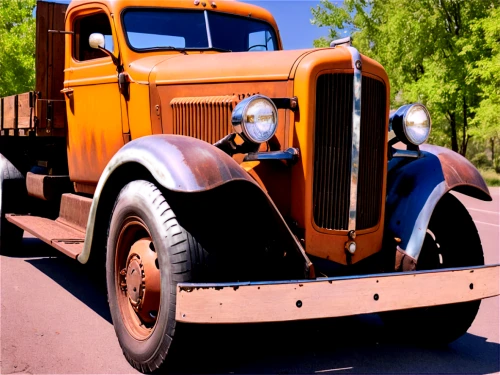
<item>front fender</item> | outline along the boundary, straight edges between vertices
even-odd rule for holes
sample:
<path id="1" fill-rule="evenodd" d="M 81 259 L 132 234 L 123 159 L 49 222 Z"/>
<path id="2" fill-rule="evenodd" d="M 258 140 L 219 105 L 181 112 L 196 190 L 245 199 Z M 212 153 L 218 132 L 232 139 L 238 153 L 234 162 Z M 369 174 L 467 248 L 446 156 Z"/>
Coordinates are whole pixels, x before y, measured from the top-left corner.
<path id="1" fill-rule="evenodd" d="M 146 172 L 151 175 L 158 185 L 173 192 L 195 193 L 215 189 L 229 182 L 240 181 L 253 185 L 255 194 L 262 194 L 275 217 L 275 221 L 284 235 L 302 256 L 307 271 L 311 264 L 298 240 L 293 235 L 283 218 L 270 198 L 247 172 L 240 167 L 238 163 L 225 153 L 210 144 L 195 138 L 176 135 L 153 135 L 139 138 L 127 144 L 117 152 L 107 165 L 100 178 L 95 192 L 88 219 L 84 248 L 78 258 L 81 263 L 87 263 L 91 250 L 96 243 L 102 244 L 114 202 L 118 193 L 125 184 L 133 180 L 142 177 L 134 175 L 135 171 Z M 125 177 L 124 170 L 129 170 Z"/>
<path id="2" fill-rule="evenodd" d="M 154 135 L 139 138 L 128 143 L 118 151 L 108 163 L 99 180 L 93 199 L 88 220 L 84 248 L 78 258 L 81 263 L 86 263 L 89 257 L 94 239 L 94 233 L 96 218 L 104 190 L 111 178 L 118 169 L 124 166 L 138 164 L 145 168 L 160 185 L 169 190 L 179 192 L 198 192 L 212 189 L 230 181 L 241 180 L 254 184 L 254 180 L 229 156 L 215 147 L 203 141 L 194 138 L 176 135 Z"/>
<path id="3" fill-rule="evenodd" d="M 423 145 L 419 147 L 422 151 L 418 159 L 400 158 L 394 158 L 389 162 L 388 173 L 386 207 L 386 237 L 400 239 L 399 247 L 402 252 L 412 258 L 416 262 L 423 244 L 428 224 L 434 209 L 441 197 L 449 191 L 454 190 L 481 200 L 490 201 L 491 197 L 485 182 L 475 167 L 466 159 L 457 153 L 442 147 L 430 145 Z"/>

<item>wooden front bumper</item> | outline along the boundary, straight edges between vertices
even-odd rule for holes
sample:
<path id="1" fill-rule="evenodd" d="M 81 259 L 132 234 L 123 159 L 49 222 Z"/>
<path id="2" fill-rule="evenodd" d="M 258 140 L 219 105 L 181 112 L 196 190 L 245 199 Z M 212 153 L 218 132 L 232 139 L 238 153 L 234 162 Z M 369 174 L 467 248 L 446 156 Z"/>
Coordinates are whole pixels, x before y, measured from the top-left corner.
<path id="1" fill-rule="evenodd" d="M 427 271 L 381 274 L 363 276 L 270 282 L 246 283 L 217 283 L 207 284 L 185 283 L 178 284 L 176 317 L 176 321 L 192 323 L 250 323 L 301 320 L 345 316 L 471 301 L 500 295 L 499 286 L 500 265 L 490 265 L 478 267 L 445 269 L 435 271 Z"/>

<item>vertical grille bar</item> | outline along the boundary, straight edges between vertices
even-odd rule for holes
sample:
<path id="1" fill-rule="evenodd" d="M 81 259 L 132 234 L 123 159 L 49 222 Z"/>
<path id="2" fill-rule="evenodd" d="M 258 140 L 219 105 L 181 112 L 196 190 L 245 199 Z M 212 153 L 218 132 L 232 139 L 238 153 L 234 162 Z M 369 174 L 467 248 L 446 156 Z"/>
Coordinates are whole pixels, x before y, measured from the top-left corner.
<path id="1" fill-rule="evenodd" d="M 353 74 L 326 74 L 318 77 L 316 93 L 316 110 L 313 191 L 313 215 L 316 225 L 321 228 L 333 230 L 347 230 L 349 221 L 351 169 L 353 94 Z M 376 226 L 379 219 L 382 199 L 381 195 L 383 180 L 385 140 L 385 107 L 386 99 L 384 83 L 373 79 L 362 77 L 361 138 L 359 154 L 359 165 L 356 230 L 365 229 Z"/>

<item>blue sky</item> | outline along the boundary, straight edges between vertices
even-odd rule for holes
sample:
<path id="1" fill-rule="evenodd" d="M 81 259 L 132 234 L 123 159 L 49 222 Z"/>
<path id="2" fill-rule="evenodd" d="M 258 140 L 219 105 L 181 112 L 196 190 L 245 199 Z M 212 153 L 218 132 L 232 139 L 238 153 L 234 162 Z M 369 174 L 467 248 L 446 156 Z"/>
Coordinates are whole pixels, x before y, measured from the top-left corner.
<path id="1" fill-rule="evenodd" d="M 312 15 L 310 9 L 319 4 L 319 0 L 242 0 L 249 3 L 265 8 L 271 12 L 276 20 L 279 28 L 284 47 L 288 50 L 292 49 L 313 48 L 313 40 L 323 36 L 328 36 L 328 28 L 320 28 L 311 24 Z M 342 3 L 342 1 L 331 1 L 335 3 Z"/>

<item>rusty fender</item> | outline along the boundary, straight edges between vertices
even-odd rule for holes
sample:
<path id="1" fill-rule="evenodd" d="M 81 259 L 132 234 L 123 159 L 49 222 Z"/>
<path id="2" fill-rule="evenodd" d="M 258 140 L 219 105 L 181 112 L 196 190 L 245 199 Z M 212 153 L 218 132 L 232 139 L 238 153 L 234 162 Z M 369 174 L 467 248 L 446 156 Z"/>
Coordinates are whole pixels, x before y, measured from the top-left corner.
<path id="1" fill-rule="evenodd" d="M 128 143 L 115 154 L 106 167 L 99 180 L 94 196 L 89 215 L 83 252 L 77 258 L 82 264 L 88 261 L 93 244 L 97 218 L 101 202 L 107 199 L 100 199 L 107 183 L 113 184 L 113 175 L 120 169 L 135 165 L 139 165 L 149 172 L 159 185 L 171 191 L 178 192 L 199 192 L 213 189 L 233 181 L 243 181 L 257 187 L 255 191 L 264 194 L 280 225 L 297 249 L 302 254 L 307 270 L 311 263 L 308 259 L 303 248 L 288 227 L 285 221 L 270 198 L 247 172 L 240 167 L 238 163 L 225 153 L 208 143 L 191 137 L 176 135 L 153 135 L 139 138 Z M 137 177 L 128 175 L 125 183 L 132 181 Z M 113 203 L 117 196 L 113 196 Z"/>
<path id="2" fill-rule="evenodd" d="M 434 209 L 443 195 L 452 190 L 486 201 L 491 201 L 491 197 L 485 182 L 475 167 L 464 157 L 446 148 L 430 145 L 422 145 L 420 156 L 416 159 L 394 158 L 389 162 L 388 173 L 386 207 L 386 237 L 401 239 L 398 249 L 398 257 L 403 268 L 408 271 L 414 268 L 423 244 L 428 224 Z"/>

